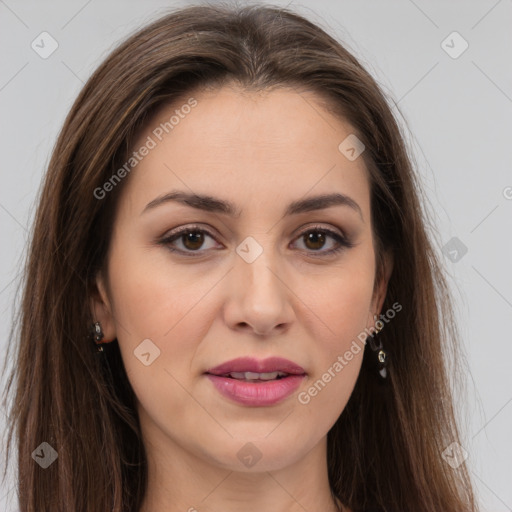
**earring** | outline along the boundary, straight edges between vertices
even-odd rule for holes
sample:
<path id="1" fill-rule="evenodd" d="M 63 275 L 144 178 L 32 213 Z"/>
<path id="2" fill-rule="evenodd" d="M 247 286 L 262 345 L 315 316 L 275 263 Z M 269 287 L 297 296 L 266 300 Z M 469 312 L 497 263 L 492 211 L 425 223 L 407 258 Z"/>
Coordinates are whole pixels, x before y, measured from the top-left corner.
<path id="1" fill-rule="evenodd" d="M 104 352 L 103 344 L 109 343 L 114 340 L 108 340 L 102 341 L 104 337 L 104 334 L 101 328 L 100 322 L 94 322 L 91 327 L 91 336 L 93 340 L 96 345 L 97 352 Z"/>
<path id="2" fill-rule="evenodd" d="M 366 346 L 369 346 L 371 350 L 371 366 L 376 367 L 376 368 L 383 380 L 387 378 L 387 367 L 389 359 L 389 351 L 384 350 L 382 340 L 377 338 L 377 334 L 382 330 L 382 327 L 367 337 L 367 342 Z"/>

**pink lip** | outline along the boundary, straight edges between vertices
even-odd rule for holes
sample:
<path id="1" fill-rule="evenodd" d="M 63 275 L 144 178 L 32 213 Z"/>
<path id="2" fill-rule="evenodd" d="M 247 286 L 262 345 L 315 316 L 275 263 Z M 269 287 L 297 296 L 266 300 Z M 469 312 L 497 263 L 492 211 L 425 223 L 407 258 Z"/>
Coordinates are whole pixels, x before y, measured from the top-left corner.
<path id="1" fill-rule="evenodd" d="M 306 373 L 302 367 L 291 361 L 280 357 L 271 357 L 263 360 L 259 360 L 249 357 L 242 357 L 224 363 L 213 368 L 207 370 L 206 373 L 214 375 L 224 375 L 231 372 L 247 372 L 264 373 L 278 371 L 296 375 L 302 375 Z"/>
<path id="2" fill-rule="evenodd" d="M 259 406 L 265 406 L 272 405 L 279 402 L 287 397 L 295 391 L 305 376 L 306 375 L 290 375 L 278 380 L 263 382 L 250 382 L 242 381 L 227 377 L 222 377 L 210 374 L 206 375 L 222 395 L 244 405 Z"/>
<path id="3" fill-rule="evenodd" d="M 261 361 L 253 358 L 239 358 L 222 364 L 207 371 L 206 375 L 222 395 L 234 401 L 245 405 L 256 406 L 266 406 L 276 404 L 290 395 L 297 389 L 307 374 L 302 367 L 286 359 L 276 357 L 272 357 Z M 264 382 L 260 381 L 252 382 L 243 381 L 222 376 L 232 372 L 247 372 L 264 373 L 278 371 L 289 373 L 289 375 L 280 379 Z"/>

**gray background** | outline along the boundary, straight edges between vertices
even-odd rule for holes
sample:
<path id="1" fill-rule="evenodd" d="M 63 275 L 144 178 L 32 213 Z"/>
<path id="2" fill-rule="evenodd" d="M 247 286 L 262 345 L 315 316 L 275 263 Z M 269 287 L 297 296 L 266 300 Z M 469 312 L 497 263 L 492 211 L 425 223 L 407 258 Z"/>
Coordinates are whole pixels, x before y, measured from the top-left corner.
<path id="1" fill-rule="evenodd" d="M 393 107 L 408 132 L 409 143 L 438 225 L 433 230 L 455 294 L 457 313 L 469 367 L 467 390 L 457 393 L 456 402 L 462 418 L 463 443 L 483 511 L 512 511 L 512 427 L 512 347 L 511 338 L 512 302 L 512 274 L 509 269 L 512 258 L 512 176 L 511 167 L 512 97 L 511 42 L 512 0 L 433 2 L 405 0 L 385 1 L 274 1 L 274 5 L 289 5 L 339 38 L 365 65 L 400 111 Z M 54 1 L 0 0 L 0 37 L 2 53 L 0 69 L 1 149 L 0 224 L 1 229 L 0 304 L 2 313 L 0 349 L 5 354 L 20 274 L 20 263 L 34 211 L 34 201 L 54 143 L 65 116 L 86 79 L 119 40 L 133 30 L 159 16 L 166 8 L 185 5 L 189 2 L 92 0 Z M 51 56 L 44 60 L 30 46 L 43 30 L 49 32 L 59 46 Z M 470 44 L 467 50 L 455 59 L 448 55 L 440 44 L 455 30 Z M 0 510 L 16 511 L 15 485 L 12 476 L 0 489 Z M 458 247 L 441 248 L 455 236 L 468 250 L 464 255 Z M 461 49 L 461 43 L 452 37 L 447 40 L 453 51 Z M 4 415 L 0 414 L 0 428 L 4 429 Z"/>

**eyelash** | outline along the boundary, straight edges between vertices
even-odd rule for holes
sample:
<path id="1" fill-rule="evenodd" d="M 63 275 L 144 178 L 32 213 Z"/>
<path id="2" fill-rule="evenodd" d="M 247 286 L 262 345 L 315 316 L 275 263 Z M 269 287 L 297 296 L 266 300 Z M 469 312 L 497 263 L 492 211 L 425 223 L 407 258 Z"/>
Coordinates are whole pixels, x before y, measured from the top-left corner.
<path id="1" fill-rule="evenodd" d="M 320 257 L 333 255 L 341 251 L 354 247 L 355 244 L 351 242 L 346 238 L 339 234 L 329 229 L 318 226 L 311 226 L 300 234 L 295 240 L 299 239 L 308 233 L 313 232 L 328 235 L 338 242 L 338 246 L 327 251 L 307 251 L 317 257 L 315 253 L 319 253 Z M 157 242 L 160 244 L 166 246 L 169 251 L 176 252 L 192 257 L 196 257 L 200 256 L 202 251 L 183 250 L 170 247 L 170 244 L 185 234 L 190 233 L 203 233 L 214 239 L 216 238 L 207 230 L 198 226 L 193 225 L 180 228 Z"/>

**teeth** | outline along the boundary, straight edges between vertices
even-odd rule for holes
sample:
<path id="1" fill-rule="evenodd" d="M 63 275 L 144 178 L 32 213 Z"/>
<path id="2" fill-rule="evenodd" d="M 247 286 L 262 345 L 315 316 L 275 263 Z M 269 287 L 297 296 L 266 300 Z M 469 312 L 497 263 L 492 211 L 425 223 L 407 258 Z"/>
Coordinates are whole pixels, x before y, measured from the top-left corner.
<path id="1" fill-rule="evenodd" d="M 274 372 L 261 373 L 249 372 L 232 372 L 227 374 L 233 378 L 241 380 L 273 380 L 280 376 L 286 376 L 287 374 L 283 372 L 278 371 Z"/>

